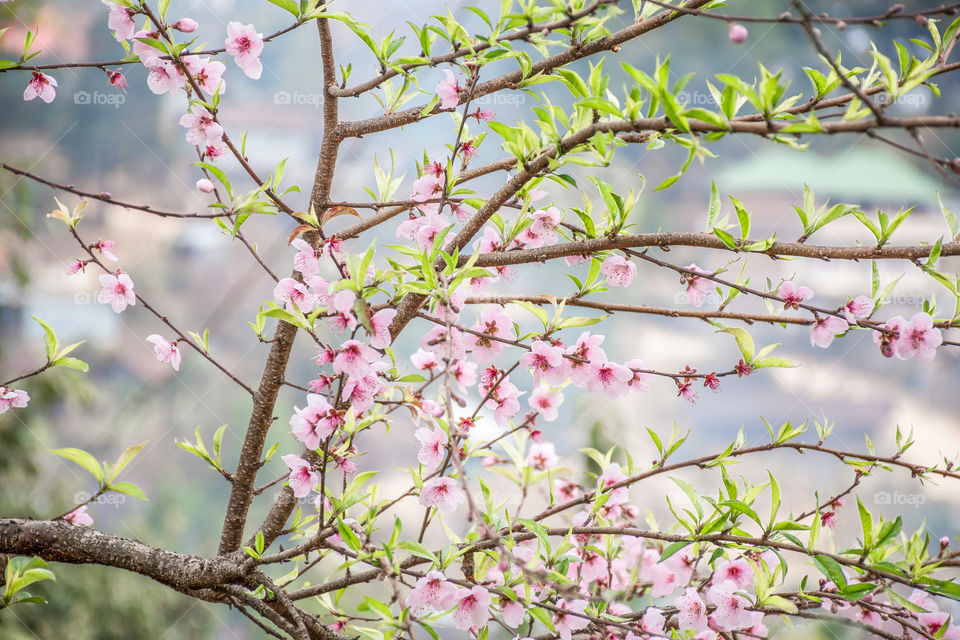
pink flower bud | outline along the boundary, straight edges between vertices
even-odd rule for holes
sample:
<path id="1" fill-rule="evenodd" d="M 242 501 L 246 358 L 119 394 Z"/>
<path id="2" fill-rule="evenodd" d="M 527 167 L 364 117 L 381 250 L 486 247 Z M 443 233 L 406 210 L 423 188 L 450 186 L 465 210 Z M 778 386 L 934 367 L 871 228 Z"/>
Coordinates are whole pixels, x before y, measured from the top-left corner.
<path id="1" fill-rule="evenodd" d="M 196 189 L 204 193 L 210 193 L 214 191 L 214 187 L 213 183 L 209 180 L 204 178 L 197 181 L 196 185 Z"/>
<path id="2" fill-rule="evenodd" d="M 87 260 L 75 259 L 67 265 L 66 270 L 67 275 L 72 275 L 84 270 L 89 261 Z"/>
<path id="3" fill-rule="evenodd" d="M 198 25 L 197 22 L 189 18 L 184 18 L 171 25 L 172 28 L 185 33 L 191 33 L 196 30 Z"/>
<path id="4" fill-rule="evenodd" d="M 107 70 L 106 72 L 109 80 L 109 84 L 114 87 L 121 90 L 125 90 L 127 86 L 127 81 L 124 75 L 119 70 Z"/>
<path id="5" fill-rule="evenodd" d="M 748 36 L 748 30 L 742 25 L 735 23 L 731 23 L 729 27 L 729 39 L 733 42 L 738 44 L 744 42 Z"/>

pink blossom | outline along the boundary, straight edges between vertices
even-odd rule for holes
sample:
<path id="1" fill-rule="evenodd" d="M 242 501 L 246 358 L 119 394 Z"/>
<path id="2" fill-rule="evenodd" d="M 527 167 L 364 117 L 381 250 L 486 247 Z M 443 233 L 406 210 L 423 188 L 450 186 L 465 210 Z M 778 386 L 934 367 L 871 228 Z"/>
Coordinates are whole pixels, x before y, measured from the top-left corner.
<path id="1" fill-rule="evenodd" d="M 752 613 L 746 609 L 751 604 L 744 597 L 735 593 L 737 586 L 732 580 L 726 580 L 712 585 L 707 592 L 707 601 L 717 606 L 712 615 L 713 622 L 724 631 L 729 631 L 747 628 L 753 625 Z"/>
<path id="2" fill-rule="evenodd" d="M 538 470 L 544 470 L 549 469 L 558 464 L 559 460 L 553 444 L 548 442 L 542 443 L 535 442 L 531 445 L 526 462 Z"/>
<path id="3" fill-rule="evenodd" d="M 183 60 L 190 74 L 201 89 L 211 95 L 218 91 L 222 95 L 225 91 L 226 85 L 222 78 L 223 74 L 227 67 L 220 61 L 207 58 L 202 59 L 197 56 L 185 56 Z"/>
<path id="4" fill-rule="evenodd" d="M 282 455 L 283 462 L 290 468 L 289 483 L 293 491 L 294 497 L 301 498 L 307 496 L 316 486 L 319 481 L 319 474 L 313 470 L 311 464 L 307 461 L 293 454 Z"/>
<path id="5" fill-rule="evenodd" d="M 304 313 L 308 313 L 312 310 L 314 303 L 314 298 L 303 284 L 291 278 L 283 278 L 278 283 L 274 289 L 273 294 L 276 300 L 283 304 L 287 311 L 292 312 L 297 309 Z"/>
<path id="6" fill-rule="evenodd" d="M 729 26 L 729 31 L 728 36 L 731 42 L 739 44 L 745 41 L 748 36 L 748 32 L 747 28 L 740 24 L 731 22 Z"/>
<path id="7" fill-rule="evenodd" d="M 475 144 L 473 138 L 462 143 L 460 149 L 464 162 L 465 163 L 471 159 L 479 155 L 479 151 Z"/>
<path id="8" fill-rule="evenodd" d="M 936 347 L 942 344 L 943 339 L 940 329 L 934 327 L 933 317 L 926 313 L 921 312 L 914 315 L 899 331 L 899 336 L 896 346 L 896 355 L 902 359 L 908 359 L 915 356 L 921 361 L 930 361 L 935 357 Z"/>
<path id="9" fill-rule="evenodd" d="M 423 577 L 418 579 L 415 587 L 408 595 L 405 601 L 406 606 L 417 609 L 432 609 L 436 611 L 446 611 L 458 603 L 458 589 L 456 585 L 447 581 L 445 577 L 441 572 L 435 570 L 429 572 Z"/>
<path id="10" fill-rule="evenodd" d="M 499 606 L 504 623 L 509 627 L 514 628 L 519 627 L 525 619 L 526 609 L 523 603 L 524 591 L 523 585 L 518 585 L 513 588 L 514 593 L 517 597 L 517 601 L 504 596 L 500 596 Z"/>
<path id="11" fill-rule="evenodd" d="M 579 494 L 579 488 L 577 484 L 571 481 L 560 478 L 554 480 L 553 490 L 555 498 L 560 502 L 567 502 L 576 499 Z"/>
<path id="12" fill-rule="evenodd" d="M 319 275 L 319 265 L 317 253 L 311 245 L 301 238 L 295 238 L 290 244 L 299 251 L 294 257 L 294 270 L 300 273 L 305 281 L 313 282 L 313 278 Z"/>
<path id="13" fill-rule="evenodd" d="M 448 335 L 446 326 L 436 325 L 427 332 L 421 340 L 420 347 L 435 354 L 439 359 L 445 359 L 449 356 L 453 359 L 463 359 L 466 354 L 463 333 L 455 327 L 451 327 Z"/>
<path id="14" fill-rule="evenodd" d="M 147 83 L 151 92 L 159 95 L 165 93 L 176 94 L 178 89 L 185 86 L 186 80 L 180 71 L 171 60 L 161 59 L 157 50 L 153 50 L 153 56 L 146 59 L 144 64 L 148 71 Z"/>
<path id="15" fill-rule="evenodd" d="M 641 359 L 631 359 L 623 364 L 632 372 L 632 378 L 627 383 L 628 388 L 635 391 L 644 392 L 649 391 L 646 382 L 649 375 L 638 370 L 647 369 Z"/>
<path id="16" fill-rule="evenodd" d="M 523 395 L 516 386 L 511 383 L 508 379 L 503 379 L 497 386 L 491 397 L 487 402 L 487 406 L 494 406 L 494 420 L 500 426 L 506 426 L 508 420 L 517 414 L 520 410 L 519 397 Z"/>
<path id="17" fill-rule="evenodd" d="M 584 614 L 587 604 L 585 600 L 576 600 L 568 601 L 564 599 L 557 599 L 556 607 L 562 611 L 555 611 L 553 618 L 553 625 L 557 633 L 562 640 L 571 640 L 572 636 L 572 632 L 586 627 L 590 622 L 587 618 L 571 614 Z"/>
<path id="18" fill-rule="evenodd" d="M 443 192 L 446 181 L 443 172 L 438 175 L 430 173 L 424 173 L 421 177 L 414 181 L 412 189 L 411 199 L 418 202 L 423 202 L 441 197 Z"/>
<path id="19" fill-rule="evenodd" d="M 599 345 L 603 343 L 605 336 L 601 335 L 592 335 L 588 332 L 583 332 L 575 344 L 566 349 L 566 355 L 572 356 L 578 359 L 587 361 L 587 363 L 576 361 L 569 361 L 569 372 L 574 384 L 581 387 L 587 386 L 592 377 L 588 363 L 596 361 L 606 362 L 606 355 Z"/>
<path id="20" fill-rule="evenodd" d="M 445 68 L 444 73 L 446 79 L 437 84 L 435 91 L 440 100 L 440 107 L 443 109 L 451 109 L 455 107 L 459 104 L 459 92 L 461 89 L 458 84 L 458 80 L 451 70 Z"/>
<path id="21" fill-rule="evenodd" d="M 492 600 L 490 594 L 484 587 L 478 585 L 468 589 L 459 589 L 457 593 L 457 607 L 453 614 L 453 622 L 455 627 L 462 630 L 485 625 L 490 618 L 490 608 Z"/>
<path id="22" fill-rule="evenodd" d="M 558 385 L 563 383 L 567 376 L 565 361 L 561 349 L 544 340 L 534 340 L 531 345 L 531 350 L 520 357 L 520 365 L 531 368 L 534 383 L 538 384 L 545 378 L 549 384 Z"/>
<path id="23" fill-rule="evenodd" d="M 227 26 L 228 36 L 225 41 L 226 53 L 234 57 L 235 62 L 247 76 L 255 80 L 260 78 L 262 71 L 262 65 L 260 59 L 264 46 L 262 34 L 256 32 L 252 24 L 243 25 L 238 22 L 229 22 Z"/>
<path id="24" fill-rule="evenodd" d="M 131 45 L 134 53 L 141 61 L 145 66 L 149 59 L 161 56 L 161 51 L 152 45 L 144 41 L 144 39 L 157 39 L 159 35 L 157 31 L 140 30 L 133 34 L 133 41 Z"/>
<path id="25" fill-rule="evenodd" d="M 633 280 L 637 272 L 637 268 L 635 264 L 621 256 L 617 255 L 612 255 L 605 259 L 602 264 L 601 269 L 602 273 L 606 276 L 608 284 L 615 287 L 629 287 Z"/>
<path id="26" fill-rule="evenodd" d="M 192 33 L 198 28 L 198 24 L 195 20 L 188 18 L 183 18 L 170 25 L 170 27 L 184 33 Z"/>
<path id="27" fill-rule="evenodd" d="M 529 406 L 540 414 L 546 421 L 551 422 L 555 420 L 558 416 L 558 408 L 565 398 L 559 390 L 546 387 L 539 387 L 532 392 L 528 400 Z"/>
<path id="28" fill-rule="evenodd" d="M 713 576 L 713 580 L 718 583 L 728 580 L 732 581 L 738 589 L 748 589 L 752 587 L 754 583 L 754 570 L 747 560 L 741 557 L 735 560 L 724 562 L 715 569 Z"/>
<path id="29" fill-rule="evenodd" d="M 641 619 L 641 629 L 647 633 L 657 635 L 663 635 L 665 624 L 665 618 L 661 610 L 655 607 L 648 607 L 645 611 Z"/>
<path id="30" fill-rule="evenodd" d="M 453 513 L 460 502 L 464 502 L 466 498 L 454 479 L 449 477 L 438 477 L 425 481 L 419 497 L 419 502 L 422 506 L 430 508 L 434 507 L 443 513 Z"/>
<path id="31" fill-rule="evenodd" d="M 214 183 L 208 179 L 204 178 L 197 181 L 195 186 L 197 190 L 203 193 L 212 193 L 215 189 Z"/>
<path id="32" fill-rule="evenodd" d="M 411 361 L 416 368 L 422 370 L 431 370 L 439 366 L 438 358 L 435 353 L 421 349 L 411 355 Z"/>
<path id="33" fill-rule="evenodd" d="M 23 408 L 27 407 L 30 399 L 29 395 L 26 391 L 14 389 L 9 387 L 0 387 L 0 415 L 13 408 Z"/>
<path id="34" fill-rule="evenodd" d="M 476 363 L 464 360 L 457 360 L 450 366 L 450 374 L 452 375 L 460 390 L 465 392 L 468 388 L 476 384 L 477 374 L 476 376 L 477 365 Z"/>
<path id="35" fill-rule="evenodd" d="M 513 331 L 513 323 L 509 316 L 499 307 L 492 307 L 484 311 L 473 329 L 488 337 L 482 337 L 470 333 L 467 340 L 472 349 L 473 357 L 478 364 L 486 364 L 503 351 L 504 343 L 497 340 L 492 340 L 491 337 L 510 338 Z"/>
<path id="36" fill-rule="evenodd" d="M 134 34 L 135 30 L 134 11 L 129 8 L 108 0 L 102 0 L 102 2 L 108 9 L 108 28 L 114 32 L 115 37 L 118 42 L 130 39 Z"/>
<path id="37" fill-rule="evenodd" d="M 799 309 L 799 305 L 804 301 L 813 297 L 813 291 L 809 288 L 805 286 L 797 286 L 792 280 L 782 282 L 778 290 L 778 296 L 784 301 L 784 309 Z"/>
<path id="38" fill-rule="evenodd" d="M 618 463 L 611 463 L 606 467 L 601 475 L 598 479 L 599 486 L 605 493 L 609 493 L 610 496 L 606 502 L 606 506 L 614 506 L 623 504 L 629 502 L 629 489 L 625 486 L 621 486 L 611 490 L 610 487 L 627 479 Z"/>
<path id="39" fill-rule="evenodd" d="M 78 507 L 63 517 L 64 520 L 72 524 L 79 526 L 92 526 L 94 522 L 93 518 L 87 513 L 87 505 Z"/>
<path id="40" fill-rule="evenodd" d="M 37 71 L 33 71 L 33 75 L 24 92 L 23 97 L 25 101 L 30 101 L 38 97 L 45 103 L 49 103 L 53 101 L 56 95 L 55 87 L 57 87 L 57 81 L 52 77 Z"/>
<path id="41" fill-rule="evenodd" d="M 866 296 L 859 296 L 847 302 L 843 309 L 844 313 L 849 324 L 854 325 L 858 319 L 867 317 L 872 313 L 874 305 L 872 299 Z"/>
<path id="42" fill-rule="evenodd" d="M 114 241 L 106 240 L 99 240 L 90 247 L 95 250 L 96 250 L 105 258 L 115 262 L 118 261 L 117 256 L 113 253 L 116 248 L 116 244 Z"/>
<path id="43" fill-rule="evenodd" d="M 477 119 L 479 121 L 490 121 L 494 119 L 496 115 L 494 111 L 485 109 L 479 109 L 473 114 Z"/>
<path id="44" fill-rule="evenodd" d="M 134 291 L 134 284 L 128 274 L 117 271 L 116 275 L 110 274 L 103 274 L 99 276 L 99 281 L 102 288 L 99 292 L 97 299 L 99 303 L 109 303 L 115 313 L 121 313 L 128 305 L 133 307 L 136 303 L 136 295 Z"/>
<path id="45" fill-rule="evenodd" d="M 680 584 L 679 575 L 663 563 L 659 563 L 650 568 L 650 573 L 652 580 L 652 585 L 651 596 L 655 598 L 664 597 L 670 595 Z"/>
<path id="46" fill-rule="evenodd" d="M 396 314 L 396 309 L 389 308 L 379 310 L 370 317 L 370 322 L 374 332 L 370 336 L 370 345 L 375 348 L 379 349 L 383 349 L 389 346 L 392 340 L 390 330 L 390 326 Z"/>
<path id="47" fill-rule="evenodd" d="M 106 70 L 108 77 L 108 81 L 110 85 L 125 92 L 128 83 L 123 73 L 118 70 Z"/>
<path id="48" fill-rule="evenodd" d="M 181 361 L 181 354 L 177 345 L 177 341 L 169 342 L 157 334 L 151 334 L 145 340 L 155 345 L 154 348 L 156 359 L 160 362 L 165 363 L 169 362 L 175 371 L 178 371 Z"/>
<path id="49" fill-rule="evenodd" d="M 334 314 L 332 321 L 335 328 L 339 331 L 348 330 L 352 330 L 357 327 L 358 323 L 353 311 L 354 304 L 356 300 L 356 295 L 352 290 L 344 289 L 337 292 L 333 297 L 333 302 Z"/>
<path id="50" fill-rule="evenodd" d="M 834 339 L 835 335 L 845 332 L 848 328 L 848 324 L 844 319 L 833 316 L 818 317 L 811 331 L 810 338 L 811 346 L 818 346 L 822 348 L 828 348 Z"/>
<path id="51" fill-rule="evenodd" d="M 222 139 L 223 129 L 214 119 L 213 115 L 204 107 L 194 104 L 190 109 L 190 113 L 183 115 L 178 122 L 182 126 L 188 128 L 186 136 L 187 142 L 194 145 L 203 146 L 211 142 L 218 142 Z"/>
<path id="52" fill-rule="evenodd" d="M 619 364 L 608 361 L 596 360 L 590 363 L 588 371 L 589 375 L 587 386 L 590 391 L 603 391 L 608 397 L 616 397 L 623 394 L 628 388 L 628 383 L 633 380 L 634 374 L 631 370 Z"/>
<path id="53" fill-rule="evenodd" d="M 359 340 L 351 339 L 343 343 L 333 363 L 333 371 L 338 374 L 346 373 L 351 379 L 361 379 L 366 376 L 370 369 L 370 364 L 379 360 L 379 353 Z"/>
<path id="54" fill-rule="evenodd" d="M 316 394 L 307 394 L 307 407 L 301 409 L 294 406 L 294 414 L 289 421 L 294 437 L 310 449 L 318 449 L 323 441 L 335 433 L 337 429 L 344 424 L 344 412 L 336 410 L 324 397 Z"/>
<path id="55" fill-rule="evenodd" d="M 67 265 L 66 270 L 67 275 L 73 275 L 77 273 L 85 270 L 85 268 L 90 261 L 86 260 L 75 259 Z"/>
<path id="56" fill-rule="evenodd" d="M 678 609 L 678 627 L 682 630 L 691 629 L 695 631 L 703 631 L 707 629 L 708 622 L 707 617 L 707 607 L 700 597 L 696 589 L 688 587 L 683 595 L 679 596 L 675 601 L 675 605 Z"/>
<path id="57" fill-rule="evenodd" d="M 226 146 L 220 142 L 210 144 L 208 143 L 203 153 L 205 158 L 209 161 L 214 162 L 218 159 L 226 154 L 227 150 Z"/>
<path id="58" fill-rule="evenodd" d="M 435 213 L 430 213 L 420 218 L 420 224 L 415 234 L 415 239 L 419 247 L 424 250 L 428 250 L 432 248 L 436 236 L 442 232 L 446 228 L 451 226 L 449 219 L 442 215 Z"/>
<path id="59" fill-rule="evenodd" d="M 438 467 L 443 461 L 447 447 L 448 437 L 446 433 L 437 426 L 432 430 L 422 427 L 413 434 L 420 443 L 420 447 L 418 455 L 418 460 L 432 470 Z"/>
<path id="60" fill-rule="evenodd" d="M 562 217 L 562 211 L 556 207 L 549 207 L 548 209 L 535 211 L 533 214 L 534 221 L 530 228 L 547 244 L 552 244 L 556 242 L 557 238 L 556 228 Z"/>
<path id="61" fill-rule="evenodd" d="M 700 268 L 696 264 L 692 263 L 684 268 L 695 273 L 691 274 L 682 274 L 681 280 L 686 286 L 686 296 L 689 303 L 697 307 L 703 306 L 702 305 L 708 295 L 712 293 L 713 289 L 712 281 L 694 274 L 707 274 L 708 273 Z"/>
<path id="62" fill-rule="evenodd" d="M 882 355 L 887 358 L 892 357 L 896 354 L 896 349 L 900 334 L 907 322 L 902 316 L 894 316 L 879 326 L 894 333 L 878 331 L 873 333 L 873 341 L 880 347 Z"/>
<path id="63" fill-rule="evenodd" d="M 349 378 L 344 385 L 342 399 L 351 404 L 354 410 L 361 413 L 371 408 L 374 403 L 374 398 L 387 389 L 377 374 L 388 366 L 381 362 L 371 364 L 371 373 L 361 379 Z"/>

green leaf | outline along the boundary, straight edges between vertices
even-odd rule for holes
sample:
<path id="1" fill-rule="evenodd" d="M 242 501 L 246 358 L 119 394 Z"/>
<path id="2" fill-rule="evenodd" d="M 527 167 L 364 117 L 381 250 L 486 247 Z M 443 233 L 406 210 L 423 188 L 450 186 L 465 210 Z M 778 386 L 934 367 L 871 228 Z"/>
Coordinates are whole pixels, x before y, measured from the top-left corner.
<path id="1" fill-rule="evenodd" d="M 103 484 L 103 471 L 97 460 L 89 453 L 80 449 L 72 448 L 51 449 L 50 452 L 71 461 L 85 469 L 89 472 L 97 479 L 98 483 Z"/>
<path id="2" fill-rule="evenodd" d="M 133 459 L 142 449 L 147 443 L 146 441 L 138 445 L 133 445 L 124 450 L 124 451 L 112 466 L 106 480 L 109 483 L 113 481 L 119 474 Z"/>
<path id="3" fill-rule="evenodd" d="M 748 240 L 751 227 L 751 222 L 749 213 L 745 209 L 740 201 L 733 196 L 728 196 L 734 205 L 741 231 L 741 239 L 744 241 Z"/>
<path id="4" fill-rule="evenodd" d="M 56 356 L 58 348 L 58 341 L 54 331 L 50 325 L 36 316 L 31 316 L 34 320 L 40 324 L 44 332 L 44 340 L 46 355 L 48 362 L 53 361 Z"/>
<path id="5" fill-rule="evenodd" d="M 841 566 L 835 559 L 818 553 L 813 559 L 815 565 L 837 588 L 842 590 L 847 586 L 847 582 Z"/>
<path id="6" fill-rule="evenodd" d="M 798 610 L 797 606 L 791 601 L 778 595 L 771 595 L 764 599 L 761 604 L 778 608 L 791 614 L 796 614 Z"/>
<path id="7" fill-rule="evenodd" d="M 299 18 L 300 14 L 300 8 L 298 3 L 293 0 L 270 0 L 268 1 L 284 9 L 289 12 L 295 17 Z"/>
<path id="8" fill-rule="evenodd" d="M 118 482 L 110 484 L 107 488 L 109 490 L 125 494 L 145 502 L 148 500 L 144 492 L 135 484 L 128 482 Z"/>
<path id="9" fill-rule="evenodd" d="M 78 370 L 85 373 L 89 371 L 89 365 L 85 362 L 76 358 L 70 357 L 60 357 L 52 362 L 52 366 L 62 366 Z"/>
<path id="10" fill-rule="evenodd" d="M 719 192 L 715 182 L 712 182 L 710 197 L 708 208 L 708 218 L 706 228 L 709 232 L 714 226 L 721 210 L 721 202 Z"/>
<path id="11" fill-rule="evenodd" d="M 724 327 L 721 325 L 722 328 L 718 329 L 718 332 L 728 333 L 734 336 L 745 362 L 749 363 L 753 360 L 755 351 L 754 341 L 748 332 L 744 329 L 737 327 Z"/>
<path id="12" fill-rule="evenodd" d="M 715 235 L 723 242 L 726 247 L 732 250 L 737 250 L 738 246 L 737 242 L 731 234 L 718 227 L 714 227 L 712 230 Z"/>

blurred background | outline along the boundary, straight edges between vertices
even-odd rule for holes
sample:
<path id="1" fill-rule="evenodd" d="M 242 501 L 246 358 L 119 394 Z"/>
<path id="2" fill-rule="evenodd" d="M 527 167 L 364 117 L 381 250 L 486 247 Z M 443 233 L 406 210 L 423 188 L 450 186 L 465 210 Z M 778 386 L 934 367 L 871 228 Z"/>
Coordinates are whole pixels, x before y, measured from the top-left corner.
<path id="1" fill-rule="evenodd" d="M 143 488 L 151 501 L 95 504 L 90 509 L 98 528 L 191 554 L 215 554 L 227 493 L 224 479 L 174 444 L 193 437 L 197 427 L 209 446 L 214 431 L 225 423 L 224 460 L 232 470 L 251 407 L 244 393 L 186 347 L 179 375 L 155 360 L 146 335 L 170 332 L 138 305 L 118 315 L 96 302 L 97 272 L 65 276 L 65 265 L 81 253 L 62 225 L 46 218 L 58 197 L 72 208 L 79 199 L 5 172 L 0 175 L 0 379 L 9 379 L 44 362 L 37 316 L 54 326 L 63 343 L 87 340 L 75 355 L 91 363 L 90 375 L 57 369 L 23 383 L 33 399 L 29 408 L 0 415 L 0 511 L 4 516 L 50 517 L 70 509 L 77 494 L 94 490 L 90 476 L 46 450 L 78 446 L 111 461 L 128 445 L 149 442 L 124 475 Z M 722 451 L 743 425 L 748 444 L 767 439 L 761 416 L 773 424 L 819 420 L 835 423 L 834 445 L 862 451 L 865 433 L 881 451 L 891 451 L 896 427 L 917 437 L 907 458 L 932 463 L 957 454 L 960 437 L 957 351 L 942 347 L 933 363 L 883 359 L 867 333 L 853 332 L 826 351 L 810 348 L 807 329 L 750 328 L 758 346 L 779 342 L 778 354 L 800 365 L 792 369 L 768 369 L 744 379 L 724 379 L 722 395 L 703 390 L 695 406 L 681 401 L 670 381 L 654 380 L 649 393 L 616 401 L 569 392 L 559 421 L 540 426 L 572 465 L 596 472 L 578 448 L 624 446 L 639 465 L 655 458 L 645 427 L 667 434 L 674 425 L 693 434 L 679 455 L 694 457 Z M 680 169 L 683 150 L 623 147 L 609 169 L 572 170 L 586 197 L 601 202 L 586 176 L 599 175 L 622 193 L 647 187 L 631 217 L 634 232 L 703 229 L 711 180 L 724 196 L 735 195 L 755 214 L 754 235 L 793 239 L 801 233 L 792 205 L 800 205 L 805 181 L 823 201 L 857 203 L 867 212 L 918 207 L 894 240 L 901 243 L 931 241 L 947 233 L 935 196 L 938 190 L 949 207 L 960 208 L 957 191 L 929 166 L 863 137 L 818 138 L 804 154 L 760 139 L 732 138 L 708 145 L 718 158 L 695 164 L 674 188 L 654 193 L 653 187 Z M 118 93 L 99 69 L 63 69 L 51 73 L 59 84 L 53 104 L 22 101 L 27 72 L 0 73 L 0 160 L 84 190 L 173 211 L 203 212 L 206 200 L 192 186 L 201 176 L 177 119 L 186 111 L 184 98 L 148 93 L 142 66 L 127 65 L 127 93 Z M 210 329 L 212 354 L 249 385 L 255 385 L 269 346 L 260 344 L 248 325 L 262 300 L 272 300 L 273 283 L 240 245 L 208 221 L 164 220 L 91 201 L 79 230 L 87 242 L 110 238 L 137 291 L 185 332 Z M 69 623 L 72 638 L 257 638 L 261 633 L 239 616 L 120 571 L 56 565 L 57 581 L 31 588 L 49 599 L 47 607 L 25 605 L 0 612 L 0 638 L 51 638 Z M 286 182 L 304 190 L 286 200 L 297 209 L 305 209 L 321 139 L 319 45 L 309 25 L 266 46 L 263 78 L 249 81 L 228 58 L 221 120 L 235 141 L 245 132 L 248 156 L 262 176 L 286 158 Z M 651 72 L 657 59 L 670 55 L 673 74 L 696 72 L 682 99 L 712 108 L 705 81 L 717 73 L 758 74 L 758 61 L 791 82 L 790 93 L 810 92 L 803 65 L 821 68 L 800 28 L 751 25 L 747 42 L 732 44 L 723 21 L 684 19 L 631 43 L 605 60 L 615 94 L 622 84 L 621 61 Z M 20 0 L 0 6 L 0 57 L 17 58 L 26 29 L 39 28 L 37 64 L 120 59 L 124 52 L 108 31 L 102 5 Z M 608 356 L 620 362 L 639 356 L 652 368 L 675 371 L 688 364 L 702 371 L 729 369 L 740 357 L 733 341 L 700 321 L 634 316 L 614 318 L 602 327 Z M 404 198 L 424 154 L 445 159 L 456 133 L 452 118 L 442 116 L 396 133 L 350 141 L 341 149 L 333 197 L 365 201 L 364 185 L 375 189 L 373 158 L 388 168 L 392 148 Z M 921 486 L 900 473 L 878 473 L 861 485 L 869 509 L 903 517 L 908 529 L 926 522 L 934 538 L 957 533 L 957 492 L 949 486 Z M 852 482 L 851 470 L 822 457 L 770 454 L 736 470 L 755 483 L 764 481 L 770 467 L 783 485 L 785 508 L 803 512 L 814 506 L 814 493 L 831 496 Z M 750 258 L 754 285 L 794 276 L 816 291 L 815 304 L 838 307 L 850 296 L 870 295 L 870 264 L 806 263 Z M 199 41 L 221 48 L 227 18 L 253 24 L 266 35 L 289 25 L 290 15 L 266 2 L 174 0 L 168 17 L 197 19 Z M 388 440 L 369 435 L 361 441 L 361 469 L 380 469 L 383 486 L 404 487 L 416 455 L 411 423 L 401 418 Z M 925 28 L 911 21 L 893 21 L 881 31 L 854 25 L 841 32 L 824 29 L 825 46 L 843 52 L 844 65 L 869 64 L 870 42 L 893 57 L 891 39 L 926 38 Z M 632 288 L 604 293 L 599 299 L 664 306 L 686 306 L 676 274 L 642 263 Z M 438 3 L 409 0 L 344 6 L 382 35 L 427 22 Z M 290 219 L 254 216 L 242 229 L 274 271 L 285 275 L 291 269 Z M 937 286 L 902 264 L 882 264 L 883 283 L 905 274 L 879 317 L 915 314 Z M 519 267 L 513 284 L 500 282 L 497 292 L 570 294 L 562 260 L 547 265 Z M 351 85 L 376 73 L 375 59 L 355 36 L 334 22 L 338 65 L 352 64 Z M 924 90 L 892 107 L 900 114 L 947 113 L 956 106 L 956 77 L 937 77 L 943 100 Z M 501 121 L 532 120 L 533 97 L 517 92 L 482 99 Z M 282 392 L 268 445 L 279 440 L 281 453 L 295 449 L 285 423 L 304 395 L 288 388 Z M 632 490 L 635 501 L 665 522 L 664 495 L 676 495 L 677 486 L 665 477 Z M 815 9 L 839 16 L 883 13 L 888 2 L 810 2 Z M 845 220 L 816 234 L 823 244 L 870 242 L 857 222 Z M 312 348 L 301 339 L 286 377 L 300 385 L 315 377 Z M 368 96 L 342 101 L 341 118 L 358 119 L 383 112 L 377 100 Z M 960 156 L 954 131 L 922 132 L 932 154 Z M 677 249 L 665 259 L 718 270 L 726 257 Z M 731 1 L 726 12 L 777 15 L 787 3 L 752 3 Z M 354 252 L 395 240 L 393 223 L 346 246 Z M 833 535 L 838 548 L 859 528 L 855 509 L 846 508 Z M 583 194 L 548 182 L 549 199 L 562 207 L 582 205 Z M 253 187 L 234 161 L 220 162 L 239 192 Z M 719 482 L 719 471 L 678 476 L 706 490 Z M 426 327 L 414 325 L 397 347 L 406 356 Z M 474 165 L 502 157 L 492 134 Z M 482 196 L 503 182 L 500 174 L 470 184 Z M 260 475 L 264 482 L 286 473 L 278 455 Z M 454 16 L 479 29 L 464 3 L 450 2 Z M 420 75 L 420 87 L 431 93 L 441 73 L 436 69 Z M 422 511 L 411 501 L 396 514 L 417 521 Z M 264 515 L 270 492 L 255 505 L 251 520 Z M 952 303 L 941 289 L 942 315 L 952 313 Z M 731 308 L 765 310 L 754 302 L 738 301 Z M 556 103 L 564 99 L 555 87 L 541 84 Z M 531 317 L 520 310 L 515 319 L 532 328 Z M 631 21 L 627 13 L 611 22 L 611 27 Z M 485 75 L 512 68 L 505 65 L 486 68 Z M 470 136 L 486 130 L 473 122 Z M 804 629 L 807 638 L 827 631 Z"/>

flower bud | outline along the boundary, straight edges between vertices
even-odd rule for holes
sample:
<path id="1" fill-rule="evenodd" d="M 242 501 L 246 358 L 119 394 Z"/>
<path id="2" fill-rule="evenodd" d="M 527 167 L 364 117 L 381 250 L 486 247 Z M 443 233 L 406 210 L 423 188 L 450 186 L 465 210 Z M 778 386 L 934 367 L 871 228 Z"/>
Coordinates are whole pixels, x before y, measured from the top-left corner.
<path id="1" fill-rule="evenodd" d="M 196 189 L 204 193 L 210 193 L 214 191 L 214 185 L 210 180 L 206 179 L 202 179 L 197 181 L 196 185 Z"/>
<path id="2" fill-rule="evenodd" d="M 729 39 L 733 42 L 738 44 L 744 42 L 748 36 L 748 30 L 742 25 L 735 23 L 730 23 L 729 28 Z"/>
<path id="3" fill-rule="evenodd" d="M 198 25 L 197 22 L 189 18 L 184 18 L 171 25 L 171 28 L 180 31 L 184 33 L 191 33 L 196 30 Z"/>

